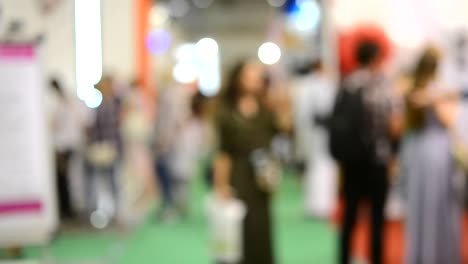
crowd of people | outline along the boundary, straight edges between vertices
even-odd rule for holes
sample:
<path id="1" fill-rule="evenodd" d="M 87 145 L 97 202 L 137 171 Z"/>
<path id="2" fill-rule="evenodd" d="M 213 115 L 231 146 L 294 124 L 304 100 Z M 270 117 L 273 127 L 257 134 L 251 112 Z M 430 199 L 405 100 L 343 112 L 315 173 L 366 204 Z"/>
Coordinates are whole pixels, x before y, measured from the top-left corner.
<path id="1" fill-rule="evenodd" d="M 188 85 L 173 83 L 162 89 L 156 98 L 149 100 L 136 83 L 123 84 L 114 77 L 107 74 L 96 86 L 102 95 L 102 103 L 96 108 L 88 108 L 72 95 L 68 94 L 58 78 L 50 80 L 49 109 L 49 119 L 55 142 L 58 202 L 60 218 L 66 223 L 70 220 L 84 220 L 93 222 L 93 214 L 121 224 L 133 217 L 135 207 L 146 207 L 146 211 L 142 208 L 142 218 L 154 201 L 154 196 L 158 194 L 161 205 L 156 218 L 163 222 L 174 220 L 187 214 L 189 209 L 189 182 L 200 161 L 213 155 L 214 143 L 213 129 L 208 120 L 210 101 Z"/>
<path id="2" fill-rule="evenodd" d="M 329 150 L 341 170 L 344 205 L 344 216 L 341 229 L 339 263 L 351 263 L 351 244 L 356 226 L 359 208 L 364 200 L 368 200 L 370 204 L 370 243 L 371 263 L 384 263 L 383 255 L 385 228 L 385 207 L 391 182 L 398 181 L 404 201 L 406 218 L 406 254 L 405 263 L 461 263 L 461 236 L 464 184 L 466 176 L 467 143 L 466 124 L 463 119 L 463 83 L 445 83 L 440 76 L 442 55 L 441 50 L 434 46 L 426 47 L 404 85 L 391 79 L 385 72 L 384 66 L 379 59 L 380 47 L 371 41 L 362 41 L 354 51 L 359 66 L 348 75 L 342 78 L 340 88 L 337 93 L 333 109 L 329 115 L 319 117 L 315 120 L 326 127 L 329 134 Z"/>
<path id="3" fill-rule="evenodd" d="M 234 69 L 221 100 L 222 104 L 217 113 L 215 121 L 219 139 L 218 153 L 215 160 L 215 190 L 219 197 L 226 198 L 234 195 L 246 204 L 247 214 L 244 220 L 244 258 L 242 263 L 274 263 L 270 209 L 270 194 L 258 180 L 258 171 L 248 158 L 255 150 L 268 147 L 275 134 L 282 130 L 297 136 L 296 153 L 302 165 L 305 194 L 305 210 L 307 215 L 317 217 L 330 217 L 336 208 L 337 198 L 335 191 L 338 187 L 335 179 L 339 167 L 344 207 L 344 215 L 341 226 L 338 263 L 351 263 L 351 247 L 360 209 L 366 200 L 370 205 L 370 263 L 384 263 L 385 213 L 389 191 L 397 182 L 405 204 L 406 241 L 406 253 L 405 263 L 461 263 L 461 222 L 463 209 L 464 183 L 466 176 L 467 146 L 465 124 L 462 111 L 464 92 L 462 83 L 448 83 L 441 81 L 440 70 L 442 52 L 438 48 L 430 46 L 425 49 L 405 82 L 400 82 L 386 73 L 378 43 L 369 40 L 360 42 L 355 51 L 358 67 L 348 74 L 342 76 L 339 84 L 335 85 L 324 77 L 319 64 L 313 64 L 314 73 L 310 77 L 300 80 L 291 98 L 296 110 L 277 109 L 278 104 L 268 104 L 268 89 L 260 71 L 260 67 L 253 62 L 243 62 Z"/>
<path id="4" fill-rule="evenodd" d="M 405 76 L 404 83 L 386 74 L 379 45 L 371 41 L 362 41 L 354 51 L 358 66 L 351 73 L 341 75 L 339 82 L 333 82 L 319 61 L 312 63 L 306 76 L 295 78 L 287 89 L 274 87 L 267 68 L 254 59 L 241 60 L 227 76 L 224 88 L 218 98 L 208 98 L 199 93 L 195 84 L 169 84 L 159 90 L 156 100 L 148 99 L 134 83 L 123 90 L 111 76 L 105 76 L 97 86 L 103 97 L 101 105 L 95 109 L 85 110 L 65 92 L 58 79 L 53 79 L 50 84 L 54 99 L 51 122 L 55 139 L 57 183 L 60 216 L 64 219 L 77 217 L 77 208 L 73 202 L 72 163 L 82 163 L 83 212 L 87 218 L 97 212 L 118 222 L 123 210 L 136 206 L 135 201 L 152 198 L 155 189 L 160 203 L 155 219 L 161 223 L 173 222 L 190 214 L 190 183 L 195 171 L 203 164 L 202 171 L 217 198 L 221 200 L 238 199 L 245 205 L 247 214 L 243 220 L 243 263 L 275 263 L 271 213 L 271 194 L 280 184 L 263 170 L 266 164 L 272 168 L 278 159 L 272 146 L 276 135 L 287 135 L 294 143 L 294 150 L 288 154 L 293 157 L 304 188 L 304 214 L 310 217 L 327 219 L 334 213 L 341 194 L 344 206 L 339 242 L 339 263 L 351 263 L 351 245 L 362 201 L 370 203 L 371 263 L 384 263 L 385 208 L 390 188 L 398 181 L 406 210 L 406 263 L 461 263 L 461 216 L 463 211 L 464 181 L 468 167 L 468 140 L 462 117 L 463 83 L 442 83 L 439 76 L 442 53 L 435 45 L 425 49 L 411 72 Z M 111 200 L 102 195 L 105 189 Z"/>

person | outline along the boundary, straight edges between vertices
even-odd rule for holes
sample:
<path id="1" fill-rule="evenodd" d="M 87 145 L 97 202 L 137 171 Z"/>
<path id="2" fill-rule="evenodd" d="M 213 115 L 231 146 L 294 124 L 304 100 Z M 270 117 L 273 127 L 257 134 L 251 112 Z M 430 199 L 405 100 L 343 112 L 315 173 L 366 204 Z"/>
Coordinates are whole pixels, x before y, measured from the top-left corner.
<path id="1" fill-rule="evenodd" d="M 79 120 L 75 103 L 66 93 L 58 79 L 54 78 L 50 80 L 49 86 L 52 90 L 51 99 L 53 98 L 54 103 L 52 111 L 52 130 L 54 134 L 55 159 L 57 183 L 59 214 L 61 219 L 72 219 L 75 214 L 71 196 L 71 188 L 69 171 L 73 155 L 77 153 L 81 142 L 81 134 L 82 130 L 80 129 Z"/>
<path id="2" fill-rule="evenodd" d="M 153 183 L 153 164 L 150 153 L 150 139 L 152 126 L 151 107 L 146 99 L 143 91 L 135 79 L 127 88 L 123 97 L 122 104 L 122 135 L 124 148 L 122 176 L 121 206 L 124 216 L 133 217 L 142 215 L 142 208 L 147 209 L 153 205 L 153 198 L 154 194 Z"/>
<path id="3" fill-rule="evenodd" d="M 433 47 L 429 47 L 424 52 L 414 70 L 411 88 L 407 94 L 406 125 L 406 132 L 402 147 L 401 161 L 402 165 L 402 181 L 407 199 L 406 240 L 406 254 L 405 263 L 412 264 L 461 263 L 460 246 L 462 199 L 462 190 L 457 190 L 462 184 L 456 184 L 458 172 L 453 153 L 454 139 L 452 131 L 455 123 L 457 110 L 456 101 L 456 93 L 437 84 L 437 74 L 440 57 L 439 51 Z"/>
<path id="4" fill-rule="evenodd" d="M 270 211 L 270 194 L 257 183 L 253 165 L 250 158 L 255 150 L 269 147 L 277 128 L 289 129 L 291 125 L 291 119 L 286 115 L 287 111 L 273 111 L 266 106 L 265 93 L 264 67 L 255 60 L 245 60 L 240 62 L 234 67 L 227 80 L 227 84 L 221 97 L 216 117 L 216 127 L 219 143 L 219 149 L 214 162 L 214 190 L 220 199 L 228 199 L 234 195 L 245 204 L 247 211 L 243 224 L 243 264 L 252 264 L 256 263 L 269 264 L 274 263 L 272 223 Z"/>
<path id="5" fill-rule="evenodd" d="M 193 91 L 189 86 L 178 84 L 174 84 L 166 87 L 162 90 L 160 94 L 157 112 L 155 132 L 154 152 L 155 158 L 155 170 L 161 195 L 161 202 L 156 217 L 158 221 L 169 222 L 173 221 L 177 216 L 175 205 L 174 189 L 175 179 L 174 171 L 171 165 L 177 143 L 180 138 L 182 129 L 186 121 L 190 116 L 190 99 L 193 95 Z"/>
<path id="6" fill-rule="evenodd" d="M 172 197 L 177 215 L 183 217 L 188 215 L 189 211 L 189 192 L 190 181 L 196 170 L 198 164 L 201 160 L 209 155 L 211 142 L 210 132 L 206 122 L 207 115 L 206 102 L 207 98 L 200 93 L 196 93 L 192 98 L 190 103 L 191 115 L 182 125 L 179 131 L 178 138 L 174 145 L 173 154 L 170 161 L 170 168 L 173 175 L 173 193 Z"/>
<path id="7" fill-rule="evenodd" d="M 305 193 L 305 211 L 307 216 L 313 217 L 326 218 L 330 216 L 335 205 L 336 173 L 335 165 L 329 153 L 327 146 L 327 132 L 325 128 L 315 121 L 316 117 L 324 116 L 328 115 L 332 108 L 336 91 L 332 82 L 327 76 L 319 59 L 311 65 L 312 73 L 296 82 L 294 86 L 295 111 L 296 157 L 305 163 L 304 179 Z"/>
<path id="8" fill-rule="evenodd" d="M 121 104 L 120 100 L 113 90 L 113 80 L 111 76 L 104 76 L 100 82 L 95 86 L 102 94 L 102 103 L 93 112 L 93 118 L 87 130 L 87 158 L 85 164 L 86 168 L 85 187 L 86 189 L 87 209 L 92 211 L 96 209 L 99 210 L 105 210 L 109 217 L 112 215 L 113 217 L 117 216 L 118 209 L 118 167 L 122 152 L 122 140 L 120 131 L 121 125 Z M 110 187 L 113 201 L 113 205 L 104 206 L 107 208 L 98 208 L 103 206 L 99 201 L 100 199 L 98 193 L 101 193 L 96 188 L 97 173 L 107 182 Z"/>
<path id="9" fill-rule="evenodd" d="M 357 113 L 353 118 L 356 122 L 346 125 L 353 127 L 350 133 L 345 134 L 346 142 L 336 145 L 332 130 L 330 130 L 330 150 L 339 163 L 343 174 L 344 214 L 339 243 L 339 263 L 345 264 L 350 263 L 351 243 L 356 224 L 359 206 L 366 197 L 370 201 L 371 237 L 370 243 L 371 263 L 376 264 L 383 263 L 382 254 L 384 235 L 384 209 L 388 188 L 388 181 L 387 176 L 389 163 L 392 155 L 391 146 L 393 133 L 392 120 L 396 118 L 396 103 L 393 96 L 393 89 L 383 74 L 380 59 L 380 48 L 374 41 L 366 40 L 358 44 L 355 52 L 358 64 L 358 68 L 343 80 L 343 85 L 337 96 L 333 116 L 338 110 L 344 94 L 352 97 L 352 102 L 359 102 L 359 104 L 353 104 L 353 113 Z M 336 153 L 344 153 L 338 158 Z M 359 144 L 355 146 L 350 148 L 350 144 Z"/>

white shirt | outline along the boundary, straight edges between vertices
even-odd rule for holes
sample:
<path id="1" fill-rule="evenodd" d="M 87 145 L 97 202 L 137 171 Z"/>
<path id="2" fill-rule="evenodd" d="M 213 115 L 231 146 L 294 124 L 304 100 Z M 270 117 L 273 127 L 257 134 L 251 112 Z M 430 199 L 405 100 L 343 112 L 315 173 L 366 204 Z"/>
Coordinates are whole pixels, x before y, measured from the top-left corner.
<path id="1" fill-rule="evenodd" d="M 81 144 L 83 139 L 83 124 L 80 116 L 80 102 L 78 100 L 74 100 L 70 98 L 62 98 L 55 93 L 51 93 L 50 98 L 50 111 L 51 131 L 55 148 L 58 151 L 64 151 L 78 148 Z"/>
<path id="2" fill-rule="evenodd" d="M 332 109 L 336 92 L 336 88 L 332 81 L 328 79 L 323 74 L 311 74 L 297 81 L 294 85 L 294 112 L 295 126 L 297 134 L 296 149 L 296 153 L 297 157 L 307 160 L 311 158 L 312 150 L 327 148 L 318 139 L 322 138 L 326 132 L 319 128 L 315 127 L 313 120 L 315 116 L 327 115 Z"/>

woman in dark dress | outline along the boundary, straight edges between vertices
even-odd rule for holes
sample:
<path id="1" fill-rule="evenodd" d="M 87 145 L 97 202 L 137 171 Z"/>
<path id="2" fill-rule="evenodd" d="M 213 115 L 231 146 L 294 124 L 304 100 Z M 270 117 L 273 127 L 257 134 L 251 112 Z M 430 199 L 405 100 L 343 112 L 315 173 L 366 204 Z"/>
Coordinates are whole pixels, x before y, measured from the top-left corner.
<path id="1" fill-rule="evenodd" d="M 256 149 L 269 147 L 277 128 L 287 128 L 290 124 L 286 115 L 287 111 L 282 111 L 282 115 L 276 115 L 266 106 L 264 69 L 262 65 L 254 61 L 245 61 L 238 64 L 233 70 L 229 79 L 216 114 L 216 123 L 219 140 L 219 151 L 215 160 L 215 172 L 214 183 L 216 194 L 225 199 L 235 196 L 245 203 L 247 212 L 244 222 L 243 245 L 243 264 L 274 264 L 272 227 L 270 211 L 270 196 L 257 183 L 250 159 L 251 153 Z"/>

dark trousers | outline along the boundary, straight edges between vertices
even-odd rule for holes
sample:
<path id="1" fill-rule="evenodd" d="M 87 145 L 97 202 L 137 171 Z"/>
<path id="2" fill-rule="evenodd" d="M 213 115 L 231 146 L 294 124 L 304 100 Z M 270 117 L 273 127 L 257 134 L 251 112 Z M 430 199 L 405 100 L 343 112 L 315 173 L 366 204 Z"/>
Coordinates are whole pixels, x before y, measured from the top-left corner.
<path id="1" fill-rule="evenodd" d="M 161 205 L 160 209 L 163 210 L 171 206 L 173 201 L 172 189 L 172 182 L 173 176 L 169 166 L 169 158 L 164 156 L 160 156 L 156 161 L 155 168 L 157 179 L 157 181 L 159 184 L 161 195 Z"/>
<path id="2" fill-rule="evenodd" d="M 340 240 L 340 247 L 339 264 L 350 264 L 351 254 L 351 243 L 353 240 L 353 234 L 355 230 L 359 207 L 364 200 L 368 200 L 370 204 L 370 220 L 371 236 L 370 240 L 371 264 L 378 264 L 383 263 L 383 259 L 384 221 L 384 210 L 388 189 L 387 169 L 385 166 L 377 165 L 353 166 L 343 166 L 344 177 L 343 188 L 345 201 L 344 218 Z"/>
<path id="3" fill-rule="evenodd" d="M 62 151 L 56 153 L 55 157 L 56 161 L 56 175 L 57 179 L 56 180 L 58 196 L 59 214 L 61 219 L 68 218 L 73 218 L 73 209 L 71 200 L 69 178 L 68 171 L 72 153 L 71 151 Z"/>

